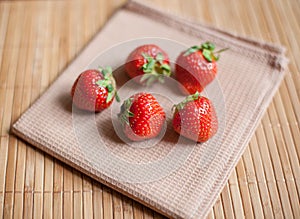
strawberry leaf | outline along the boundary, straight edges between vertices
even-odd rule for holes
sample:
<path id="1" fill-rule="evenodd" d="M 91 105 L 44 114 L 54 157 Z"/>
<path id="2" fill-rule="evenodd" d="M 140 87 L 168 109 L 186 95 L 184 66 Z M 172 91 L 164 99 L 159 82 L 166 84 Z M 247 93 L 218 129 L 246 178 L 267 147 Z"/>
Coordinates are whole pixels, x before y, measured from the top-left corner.
<path id="1" fill-rule="evenodd" d="M 106 87 L 109 93 L 111 93 L 113 91 L 113 87 L 112 84 L 108 84 Z"/>
<path id="2" fill-rule="evenodd" d="M 173 106 L 173 108 L 176 108 L 178 110 L 182 110 L 185 106 L 188 103 L 192 101 L 194 101 L 198 99 L 200 96 L 200 94 L 197 90 L 197 92 L 193 94 L 186 97 L 183 101 L 178 104 Z"/>
<path id="3" fill-rule="evenodd" d="M 201 44 L 201 48 L 203 49 L 207 49 L 211 51 L 213 51 L 215 49 L 215 45 L 213 43 L 209 42 L 204 42 L 206 43 Z"/>
<path id="4" fill-rule="evenodd" d="M 147 80 L 151 77 L 154 77 L 152 76 L 154 75 L 147 73 L 145 74 L 141 77 L 140 82 L 143 82 Z"/>
<path id="5" fill-rule="evenodd" d="M 149 78 L 146 83 L 146 86 L 149 86 L 153 84 L 153 82 L 158 78 L 154 76 L 153 76 Z"/>
<path id="6" fill-rule="evenodd" d="M 169 72 L 171 72 L 171 68 L 170 65 L 166 64 L 162 64 L 161 67 L 161 69 L 163 69 Z"/>
<path id="7" fill-rule="evenodd" d="M 207 49 L 208 51 L 209 47 L 208 43 L 204 43 L 200 45 L 202 46 L 199 48 L 203 49 Z"/>
<path id="8" fill-rule="evenodd" d="M 163 78 L 159 79 L 161 75 L 166 76 L 170 76 L 171 74 L 171 68 L 169 64 L 165 63 L 163 63 L 164 61 L 164 57 L 162 53 L 158 53 L 155 58 L 146 53 L 142 53 L 142 56 L 145 58 L 147 62 L 143 64 L 142 69 L 144 73 L 140 80 L 141 83 L 145 82 L 145 83 L 147 86 L 152 85 L 154 81 L 158 80 L 160 82 L 164 82 Z"/>
<path id="9" fill-rule="evenodd" d="M 110 102 L 113 98 L 114 96 L 115 95 L 111 92 L 109 92 L 106 99 L 106 103 Z"/>
<path id="10" fill-rule="evenodd" d="M 164 59 L 164 57 L 162 53 L 158 53 L 156 56 L 155 60 L 156 58 L 156 62 L 157 61 L 161 63 L 162 63 L 162 62 Z"/>
<path id="11" fill-rule="evenodd" d="M 109 82 L 106 80 L 99 80 L 95 83 L 100 87 L 106 87 L 107 86 Z"/>
<path id="12" fill-rule="evenodd" d="M 189 48 L 183 55 L 183 56 L 187 56 L 195 52 L 200 51 L 201 51 L 204 57 L 208 62 L 217 61 L 219 60 L 219 55 L 215 55 L 227 50 L 229 48 L 222 49 L 214 53 L 215 47 L 215 46 L 213 43 L 209 42 L 204 42 L 206 43 L 202 43 L 201 46 L 196 45 Z"/>
<path id="13" fill-rule="evenodd" d="M 207 61 L 212 62 L 212 52 L 211 51 L 207 49 L 203 49 L 202 52 L 203 55 Z"/>
<path id="14" fill-rule="evenodd" d="M 99 70 L 105 78 L 110 76 L 112 73 L 112 68 L 109 66 L 105 68 L 101 67 L 98 67 Z"/>
<path id="15" fill-rule="evenodd" d="M 103 87 L 106 88 L 108 93 L 106 99 L 106 103 L 110 102 L 114 97 L 115 95 L 117 100 L 119 103 L 119 98 L 117 95 L 117 93 L 115 87 L 116 87 L 115 80 L 112 74 L 112 68 L 109 66 L 105 67 L 107 68 L 100 67 L 98 68 L 102 75 L 103 75 L 104 79 L 100 80 L 99 80 L 96 82 L 95 82 L 99 87 Z"/>
<path id="16" fill-rule="evenodd" d="M 153 71 L 155 65 L 155 61 L 156 60 L 152 59 L 148 62 L 147 70 L 151 71 L 149 72 Z"/>
<path id="17" fill-rule="evenodd" d="M 121 109 L 119 115 L 118 113 L 118 117 L 122 125 L 124 125 L 125 122 L 128 126 L 129 124 L 129 117 L 133 117 L 134 115 L 130 110 L 130 108 L 132 104 L 133 98 L 128 98 L 130 99 L 125 100 L 121 106 Z"/>
<path id="18" fill-rule="evenodd" d="M 208 49 L 212 51 L 215 49 L 215 45 L 210 42 L 208 42 Z"/>
<path id="19" fill-rule="evenodd" d="M 152 59 L 152 55 L 151 57 L 150 55 L 146 53 L 142 53 L 142 56 L 148 61 L 150 59 Z"/>
<path id="20" fill-rule="evenodd" d="M 115 94 L 116 101 L 119 102 L 120 102 L 120 98 L 117 92 Z"/>
<path id="21" fill-rule="evenodd" d="M 201 48 L 201 46 L 196 45 L 191 47 L 184 53 L 183 57 L 184 56 L 187 56 L 195 52 L 200 50 Z"/>
<path id="22" fill-rule="evenodd" d="M 153 58 L 149 58 L 151 59 L 148 59 L 147 63 L 144 64 L 142 68 L 144 73 L 150 73 L 154 70 L 155 64 L 155 60 Z"/>
<path id="23" fill-rule="evenodd" d="M 129 111 L 128 110 L 128 114 L 126 114 L 130 117 L 133 117 L 134 115 L 134 113 L 133 113 Z"/>
<path id="24" fill-rule="evenodd" d="M 158 80 L 160 83 L 164 83 L 165 79 L 164 81 L 164 76 L 160 76 L 159 75 Z"/>

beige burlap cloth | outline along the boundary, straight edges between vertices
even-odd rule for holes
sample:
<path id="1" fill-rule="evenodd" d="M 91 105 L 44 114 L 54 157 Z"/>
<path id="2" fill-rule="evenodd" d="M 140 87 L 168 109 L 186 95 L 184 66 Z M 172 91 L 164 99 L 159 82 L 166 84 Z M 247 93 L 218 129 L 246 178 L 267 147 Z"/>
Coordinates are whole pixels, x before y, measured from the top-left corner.
<path id="1" fill-rule="evenodd" d="M 12 130 L 17 135 L 35 146 L 99 181 L 167 216 L 175 218 L 201 218 L 206 216 L 221 191 L 229 176 L 242 154 L 254 131 L 256 126 L 283 78 L 287 62 L 283 49 L 279 47 L 242 38 L 222 31 L 186 21 L 176 17 L 162 13 L 150 7 L 134 2 L 130 2 L 114 14 L 108 22 L 83 51 L 40 98 L 20 118 L 13 126 Z M 128 80 L 121 67 L 126 59 L 127 54 L 139 44 L 155 42 L 170 54 L 171 60 L 175 61 L 177 54 L 185 47 L 180 45 L 195 45 L 207 40 L 212 41 L 220 48 L 231 47 L 222 56 L 218 64 L 219 68 L 217 79 L 207 89 L 207 95 L 211 97 L 217 106 L 220 122 L 219 132 L 214 138 L 204 144 L 193 145 L 191 142 L 179 139 L 168 123 L 165 136 L 155 146 L 127 145 L 116 135 L 111 117 L 112 108 L 95 115 L 76 111 L 72 106 L 69 92 L 74 81 L 82 70 L 99 65 L 109 65 L 118 70 L 114 73 L 119 86 Z M 173 103 L 163 97 L 164 91 L 156 90 L 165 106 L 170 107 Z M 139 90 L 129 85 L 124 88 L 121 96 Z M 169 121 L 172 113 L 166 109 Z M 179 99 L 184 99 L 178 94 Z"/>

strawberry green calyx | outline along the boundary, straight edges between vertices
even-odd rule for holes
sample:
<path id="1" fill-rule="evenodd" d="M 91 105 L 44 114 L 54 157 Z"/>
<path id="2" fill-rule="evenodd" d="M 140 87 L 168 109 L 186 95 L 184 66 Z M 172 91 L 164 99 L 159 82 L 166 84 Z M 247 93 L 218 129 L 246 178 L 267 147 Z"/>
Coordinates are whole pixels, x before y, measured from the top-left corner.
<path id="1" fill-rule="evenodd" d="M 155 58 L 145 53 L 142 54 L 142 55 L 147 61 L 142 67 L 144 74 L 141 79 L 140 81 L 142 82 L 146 82 L 147 87 L 148 86 L 151 85 L 154 81 L 158 80 L 159 82 L 164 83 L 164 77 L 169 77 L 171 74 L 171 69 L 170 65 L 163 62 L 164 61 L 164 57 L 162 53 L 158 53 Z"/>
<path id="2" fill-rule="evenodd" d="M 192 101 L 198 100 L 200 96 L 200 94 L 197 90 L 197 92 L 193 94 L 186 97 L 183 101 L 178 104 L 175 104 L 173 107 L 173 111 L 174 109 L 178 110 L 178 111 L 183 109 L 187 103 L 191 102 Z"/>
<path id="3" fill-rule="evenodd" d="M 114 78 L 112 74 L 112 68 L 108 66 L 108 67 L 105 68 L 99 67 L 99 71 L 100 71 L 104 78 L 105 79 L 99 80 L 96 83 L 96 84 L 101 87 L 105 87 L 107 89 L 108 93 L 106 100 L 106 103 L 110 102 L 113 98 L 115 96 L 117 101 L 119 102 L 120 100 L 116 90 L 116 83 Z"/>
<path id="4" fill-rule="evenodd" d="M 215 46 L 213 43 L 209 42 L 205 42 L 206 43 L 202 43 L 200 46 L 198 45 L 193 46 L 188 49 L 184 54 L 184 56 L 187 56 L 195 52 L 200 51 L 201 51 L 204 57 L 208 62 L 217 61 L 219 60 L 220 56 L 219 54 L 229 49 L 230 48 L 225 48 L 218 51 L 214 52 L 215 48 Z M 219 55 L 216 55 L 217 54 Z"/>
<path id="5" fill-rule="evenodd" d="M 122 105 L 121 104 L 121 109 L 119 115 L 118 113 L 118 117 L 122 125 L 126 124 L 129 125 L 129 117 L 133 117 L 134 115 L 131 111 L 130 113 L 130 108 L 132 104 L 133 100 L 132 96 L 131 98 L 128 99 L 124 101 Z"/>

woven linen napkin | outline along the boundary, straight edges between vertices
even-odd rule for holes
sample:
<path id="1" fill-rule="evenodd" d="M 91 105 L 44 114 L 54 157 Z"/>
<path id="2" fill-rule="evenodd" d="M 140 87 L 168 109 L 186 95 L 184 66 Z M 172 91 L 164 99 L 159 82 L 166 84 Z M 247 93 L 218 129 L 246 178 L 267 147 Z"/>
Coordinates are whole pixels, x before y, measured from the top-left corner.
<path id="1" fill-rule="evenodd" d="M 107 23 L 77 58 L 68 67 L 41 97 L 23 114 L 13 126 L 12 130 L 17 136 L 104 184 L 132 198 L 169 217 L 176 218 L 202 218 L 206 216 L 216 200 L 233 169 L 239 160 L 259 121 L 283 78 L 287 60 L 284 55 L 284 50 L 280 47 L 239 37 L 216 29 L 189 22 L 171 15 L 168 15 L 148 6 L 132 1 L 115 13 Z M 217 135 L 205 144 L 193 144 L 177 137 L 169 123 L 165 131 L 165 137 L 154 146 L 148 147 L 131 146 L 124 143 L 115 132 L 110 108 L 98 114 L 83 113 L 72 109 L 70 90 L 75 78 L 85 69 L 99 65 L 109 65 L 116 69 L 114 73 L 119 86 L 124 85 L 123 93 L 128 94 L 134 89 L 134 85 L 125 86 L 128 79 L 124 73 L 122 66 L 129 52 L 141 43 L 156 43 L 169 53 L 171 60 L 175 60 L 180 50 L 189 46 L 199 44 L 204 41 L 213 41 L 218 48 L 231 48 L 223 54 L 218 64 L 219 71 L 214 85 L 209 85 L 206 92 L 214 100 L 220 120 L 220 127 Z M 174 104 L 164 97 L 159 97 L 165 106 L 170 107 Z M 167 112 L 169 121 L 172 113 Z M 184 98 L 178 94 L 180 101 Z M 186 45 L 181 47 L 177 44 Z"/>

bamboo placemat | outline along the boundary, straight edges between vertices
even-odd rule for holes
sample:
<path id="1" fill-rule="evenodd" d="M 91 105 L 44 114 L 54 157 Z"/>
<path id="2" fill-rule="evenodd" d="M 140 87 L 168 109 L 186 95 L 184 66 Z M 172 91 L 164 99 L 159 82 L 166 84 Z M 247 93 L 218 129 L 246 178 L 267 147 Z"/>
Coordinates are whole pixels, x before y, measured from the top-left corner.
<path id="1" fill-rule="evenodd" d="M 1 58 L 2 62 L 1 69 L 1 106 L 1 164 L 0 179 L 2 187 L 0 195 L 0 212 L 7 216 L 27 215 L 30 219 L 31 215 L 70 216 L 97 216 L 98 213 L 105 218 L 116 217 L 138 217 L 144 214 L 144 218 L 153 216 L 152 212 L 131 201 L 85 177 L 38 151 L 8 135 L 7 131 L 11 124 L 36 98 L 48 85 L 84 43 L 96 32 L 83 25 L 96 20 L 79 20 L 80 14 L 90 14 L 95 5 L 85 5 L 83 9 L 75 2 L 47 2 L 42 4 L 37 2 L 25 3 L 29 10 L 23 10 L 24 3 L 20 2 L 9 3 L 1 1 Z M 231 9 L 244 19 L 239 19 L 244 25 L 240 27 L 238 22 L 228 22 L 221 17 L 234 16 L 228 11 L 223 11 L 224 5 L 220 2 L 213 2 L 206 6 L 202 5 L 199 9 L 208 7 L 210 13 L 194 16 L 196 18 L 212 22 L 217 26 L 240 31 L 247 34 L 271 41 L 280 42 L 287 46 L 295 54 L 290 55 L 291 62 L 290 69 L 293 73 L 289 73 L 264 118 L 236 170 L 232 175 L 213 211 L 209 217 L 235 216 L 239 217 L 243 215 L 261 217 L 280 215 L 290 218 L 299 216 L 299 130 L 298 126 L 299 118 L 299 85 L 298 68 L 293 57 L 297 55 L 296 33 L 300 33 L 296 21 L 297 13 L 288 18 L 286 13 L 300 9 L 292 6 L 292 1 L 284 5 L 280 2 L 261 3 L 254 6 L 251 2 L 245 3 L 236 2 Z M 266 13 L 261 14 L 265 31 L 260 30 L 261 26 L 255 26 L 249 18 L 253 18 L 267 6 Z M 65 4 L 71 7 L 68 12 L 71 19 L 61 24 L 59 15 L 64 9 Z M 37 30 L 46 25 L 54 28 L 46 32 Z M 39 73 L 44 69 L 51 69 L 49 76 Z M 175 2 L 177 9 L 189 6 Z M 197 11 L 194 6 L 188 9 L 189 14 Z M 283 28 L 287 28 L 292 34 L 284 35 Z M 27 37 L 21 37 L 21 33 L 28 31 Z M 34 19 L 28 16 L 31 14 L 36 15 Z M 95 12 L 95 16 L 104 16 L 99 14 Z M 82 22 L 79 26 L 75 21 Z M 73 26 L 67 22 L 74 22 Z M 19 25 L 22 29 L 15 29 Z M 78 33 L 74 39 L 74 32 Z M 33 77 L 37 82 L 33 83 Z M 63 30 L 68 32 L 59 32 Z"/>

